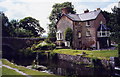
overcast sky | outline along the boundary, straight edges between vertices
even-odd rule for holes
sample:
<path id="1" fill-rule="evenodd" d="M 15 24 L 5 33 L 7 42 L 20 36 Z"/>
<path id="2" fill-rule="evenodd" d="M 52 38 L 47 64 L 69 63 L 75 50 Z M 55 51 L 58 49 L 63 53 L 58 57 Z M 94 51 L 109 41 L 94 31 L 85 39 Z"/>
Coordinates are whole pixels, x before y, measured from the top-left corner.
<path id="1" fill-rule="evenodd" d="M 25 17 L 26 17 L 30 16 L 38 20 L 39 20 L 41 26 L 48 32 L 47 26 L 49 26 L 46 24 L 49 24 L 49 20 L 48 18 L 50 14 L 52 9 L 52 5 L 54 5 L 56 3 L 62 3 L 67 1 L 72 2 L 72 5 L 73 3 L 75 9 L 78 14 L 83 13 L 83 12 L 85 9 L 89 9 L 91 11 L 96 9 L 97 8 L 102 8 L 100 9 L 105 10 L 109 12 L 112 12 L 111 9 L 112 8 L 115 6 L 119 6 L 118 5 L 119 0 L 0 0 L 0 11 L 3 11 L 7 17 L 11 20 L 13 19 L 17 19 L 19 20 Z M 48 33 L 43 34 L 45 35 Z"/>

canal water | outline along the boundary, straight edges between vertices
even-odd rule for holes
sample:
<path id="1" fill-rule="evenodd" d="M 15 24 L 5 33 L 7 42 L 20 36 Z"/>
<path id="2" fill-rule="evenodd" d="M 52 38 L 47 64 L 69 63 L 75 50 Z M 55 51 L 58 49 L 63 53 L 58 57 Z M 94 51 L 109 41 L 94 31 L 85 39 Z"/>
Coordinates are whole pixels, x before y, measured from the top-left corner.
<path id="1" fill-rule="evenodd" d="M 42 58 L 38 60 L 40 66 L 41 65 L 47 67 L 47 70 L 44 70 L 50 73 L 62 76 L 71 77 L 87 77 L 85 76 L 90 77 L 111 77 L 112 75 L 111 71 L 109 71 L 101 67 L 93 68 L 89 67 L 89 65 L 79 64 L 77 64 L 61 60 L 57 59 L 55 60 L 44 58 Z M 13 62 L 17 64 L 17 65 L 21 65 L 26 67 L 32 65 L 34 60 L 36 59 L 18 59 L 20 60 L 13 59 Z"/>

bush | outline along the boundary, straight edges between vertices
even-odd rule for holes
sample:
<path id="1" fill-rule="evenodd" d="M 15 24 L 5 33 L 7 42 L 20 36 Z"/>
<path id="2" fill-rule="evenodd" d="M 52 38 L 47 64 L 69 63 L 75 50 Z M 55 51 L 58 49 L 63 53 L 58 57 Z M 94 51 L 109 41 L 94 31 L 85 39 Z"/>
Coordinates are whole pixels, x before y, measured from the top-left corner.
<path id="1" fill-rule="evenodd" d="M 36 46 L 36 50 L 40 49 L 41 50 L 51 50 L 55 49 L 56 45 L 52 43 L 48 43 L 44 44 L 40 43 Z"/>
<path id="2" fill-rule="evenodd" d="M 49 40 L 51 39 L 45 39 L 45 42 L 48 43 L 53 43 Z"/>

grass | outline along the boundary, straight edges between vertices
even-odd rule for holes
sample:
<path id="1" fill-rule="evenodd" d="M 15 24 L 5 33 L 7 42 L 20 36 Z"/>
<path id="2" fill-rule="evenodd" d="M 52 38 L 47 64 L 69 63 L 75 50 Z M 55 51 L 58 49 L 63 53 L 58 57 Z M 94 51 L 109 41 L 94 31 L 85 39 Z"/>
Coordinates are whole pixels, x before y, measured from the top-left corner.
<path id="1" fill-rule="evenodd" d="M 24 76 L 14 70 L 10 69 L 7 68 L 3 66 L 2 68 L 3 70 L 2 69 L 2 74 L 3 76 L 2 77 L 5 75 L 19 75 L 19 77 L 27 77 L 25 76 Z"/>
<path id="2" fill-rule="evenodd" d="M 32 76 L 33 77 L 38 77 L 36 76 L 40 77 L 38 76 L 45 77 L 43 76 L 48 77 L 63 77 L 61 76 L 57 76 L 53 74 L 44 73 L 39 71 L 26 68 L 22 66 L 17 66 L 11 63 L 5 59 L 2 59 L 3 64 L 7 65 L 13 68 L 17 68 L 18 70 L 23 72 L 27 74 Z"/>
<path id="3" fill-rule="evenodd" d="M 97 50 L 93 51 L 87 50 L 80 50 L 66 49 L 56 49 L 51 52 L 63 54 L 74 55 L 82 54 L 84 51 L 87 55 L 84 56 L 86 57 L 94 58 L 105 59 L 109 59 L 111 57 L 118 57 L 118 50 Z"/>

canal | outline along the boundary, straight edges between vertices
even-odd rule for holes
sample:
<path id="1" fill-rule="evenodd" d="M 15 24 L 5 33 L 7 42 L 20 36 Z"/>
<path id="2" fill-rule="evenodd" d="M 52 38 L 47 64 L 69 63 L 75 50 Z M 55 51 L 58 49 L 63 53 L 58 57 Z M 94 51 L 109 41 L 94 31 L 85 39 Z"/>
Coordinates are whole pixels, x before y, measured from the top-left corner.
<path id="1" fill-rule="evenodd" d="M 55 59 L 48 59 L 45 57 L 41 57 L 43 58 L 39 58 L 38 61 L 38 65 L 46 67 L 47 69 L 44 70 L 38 69 L 40 71 L 45 71 L 49 73 L 58 75 L 62 76 L 71 77 L 87 77 L 85 76 L 90 77 L 111 77 L 113 73 L 111 72 L 113 71 L 107 70 L 106 69 L 102 67 L 98 67 L 94 68 L 90 65 L 81 64 L 77 64 L 69 62 L 63 60 Z M 11 61 L 17 64 L 17 65 L 21 65 L 26 67 L 31 66 L 32 66 L 35 59 L 35 58 L 30 59 L 28 58 L 24 59 L 26 58 L 22 59 L 13 59 L 9 61 Z"/>

